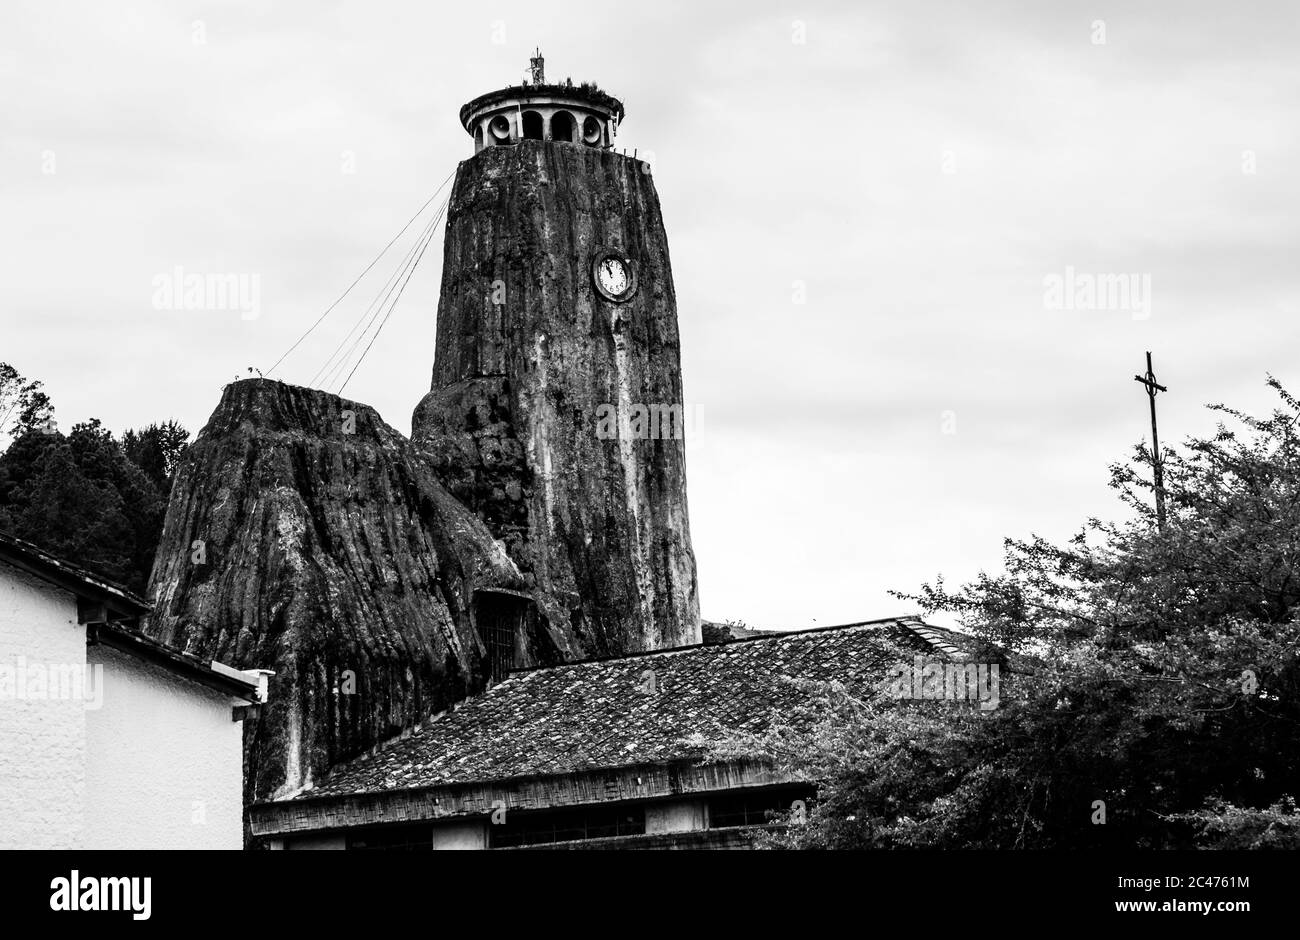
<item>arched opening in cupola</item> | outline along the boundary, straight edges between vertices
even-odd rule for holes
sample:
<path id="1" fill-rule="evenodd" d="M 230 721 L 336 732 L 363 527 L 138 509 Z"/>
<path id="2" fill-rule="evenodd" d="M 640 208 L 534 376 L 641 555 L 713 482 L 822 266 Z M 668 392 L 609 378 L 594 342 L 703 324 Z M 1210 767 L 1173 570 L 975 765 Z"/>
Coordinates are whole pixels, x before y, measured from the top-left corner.
<path id="1" fill-rule="evenodd" d="M 574 139 L 576 123 L 572 115 L 566 111 L 558 111 L 551 117 L 551 138 L 556 141 L 572 143 Z"/>

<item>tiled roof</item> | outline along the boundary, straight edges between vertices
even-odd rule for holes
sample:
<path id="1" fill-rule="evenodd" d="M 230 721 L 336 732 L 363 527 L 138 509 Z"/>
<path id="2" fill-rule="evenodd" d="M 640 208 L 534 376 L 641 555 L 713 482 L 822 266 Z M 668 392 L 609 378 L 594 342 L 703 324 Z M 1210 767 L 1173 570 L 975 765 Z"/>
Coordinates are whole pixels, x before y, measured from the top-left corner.
<path id="1" fill-rule="evenodd" d="M 0 563 L 11 565 L 69 592 L 77 598 L 79 622 L 88 624 L 88 640 L 105 644 L 215 689 L 235 695 L 252 703 L 265 701 L 265 680 L 257 676 L 258 670 L 240 671 L 215 661 L 204 660 L 161 643 L 143 634 L 138 628 L 137 619 L 152 610 L 146 601 L 122 586 L 5 532 L 0 532 Z M 82 610 L 82 601 L 102 605 L 90 610 Z"/>
<path id="2" fill-rule="evenodd" d="M 483 694 L 429 720 L 409 734 L 334 770 L 323 783 L 297 797 L 316 798 L 659 763 L 698 757 L 683 740 L 697 731 L 711 737 L 730 731 L 761 731 L 773 716 L 789 709 L 804 694 L 784 677 L 840 681 L 852 689 L 877 686 L 891 657 L 881 641 L 887 634 L 920 652 L 946 656 L 935 640 L 940 634 L 947 644 L 956 636 L 909 619 L 878 621 L 516 672 Z"/>
<path id="3" fill-rule="evenodd" d="M 6 532 L 0 532 L 0 560 L 8 563 L 72 593 L 78 597 L 109 604 L 114 612 L 124 616 L 136 616 L 150 612 L 150 605 L 143 599 L 121 586 L 51 553 L 34 544 L 18 538 Z"/>
<path id="4" fill-rule="evenodd" d="M 253 704 L 264 703 L 267 699 L 267 677 L 275 673 L 268 670 L 239 670 L 214 660 L 207 660 L 164 644 L 146 635 L 137 628 L 117 623 L 89 624 L 87 637 L 89 641 L 101 643 L 218 691 L 233 695 Z"/>

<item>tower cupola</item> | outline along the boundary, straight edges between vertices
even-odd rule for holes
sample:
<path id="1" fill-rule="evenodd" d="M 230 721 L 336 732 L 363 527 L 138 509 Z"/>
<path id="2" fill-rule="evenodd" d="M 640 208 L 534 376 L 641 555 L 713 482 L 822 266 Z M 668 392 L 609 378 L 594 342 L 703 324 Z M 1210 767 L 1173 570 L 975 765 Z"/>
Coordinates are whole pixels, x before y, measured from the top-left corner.
<path id="1" fill-rule="evenodd" d="M 552 141 L 602 149 L 611 149 L 618 127 L 625 115 L 623 103 L 591 83 L 575 85 L 568 78 L 562 83 L 546 83 L 544 60 L 539 50 L 530 60 L 530 80 L 520 85 L 508 87 L 479 96 L 462 107 L 459 114 L 461 124 L 474 139 L 476 154 L 486 147 L 510 146 L 527 139 Z"/>

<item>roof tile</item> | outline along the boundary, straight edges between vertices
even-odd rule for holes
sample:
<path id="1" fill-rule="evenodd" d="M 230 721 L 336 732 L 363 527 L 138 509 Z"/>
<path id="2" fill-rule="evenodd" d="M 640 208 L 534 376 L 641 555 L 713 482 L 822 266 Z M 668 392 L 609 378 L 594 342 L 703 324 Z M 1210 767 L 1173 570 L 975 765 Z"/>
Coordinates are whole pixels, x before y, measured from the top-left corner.
<path id="1" fill-rule="evenodd" d="M 841 681 L 849 688 L 865 689 L 881 682 L 890 653 L 883 641 L 886 635 L 925 652 L 949 655 L 961 642 L 959 635 L 910 620 L 884 620 L 833 628 L 788 633 L 513 673 L 488 691 L 430 719 L 407 734 L 334 770 L 320 785 L 297 795 L 301 799 L 571 772 L 700 757 L 686 739 L 695 732 L 760 731 L 807 695 L 785 678 Z"/>

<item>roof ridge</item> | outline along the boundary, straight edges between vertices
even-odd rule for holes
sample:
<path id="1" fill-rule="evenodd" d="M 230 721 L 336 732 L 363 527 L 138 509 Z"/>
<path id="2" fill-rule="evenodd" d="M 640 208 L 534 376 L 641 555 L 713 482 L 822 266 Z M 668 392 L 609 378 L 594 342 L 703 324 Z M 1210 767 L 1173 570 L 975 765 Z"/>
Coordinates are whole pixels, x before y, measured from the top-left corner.
<path id="1" fill-rule="evenodd" d="M 516 676 L 521 676 L 546 671 L 673 654 L 678 654 L 705 649 L 721 649 L 742 644 L 775 641 L 855 628 L 895 624 L 910 627 L 912 622 L 923 623 L 915 615 L 903 615 L 822 627 L 776 631 L 770 631 L 768 635 L 739 637 L 717 643 L 703 642 L 682 646 L 589 658 L 570 662 L 511 669 L 501 684 Z"/>

